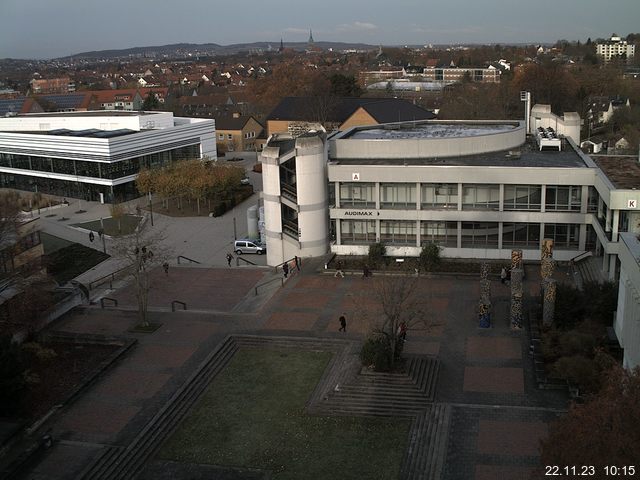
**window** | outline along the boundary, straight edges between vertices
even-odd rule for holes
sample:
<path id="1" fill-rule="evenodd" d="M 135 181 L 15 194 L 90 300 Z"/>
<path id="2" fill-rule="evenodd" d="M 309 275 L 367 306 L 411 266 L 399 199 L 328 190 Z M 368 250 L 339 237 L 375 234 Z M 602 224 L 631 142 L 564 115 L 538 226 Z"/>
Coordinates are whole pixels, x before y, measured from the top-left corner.
<path id="1" fill-rule="evenodd" d="M 544 230 L 544 237 L 554 239 L 554 248 L 561 249 L 577 249 L 579 245 L 579 225 L 575 224 L 546 224 Z"/>
<path id="2" fill-rule="evenodd" d="M 498 223 L 490 222 L 462 222 L 462 247 L 473 248 L 497 248 L 498 244 Z"/>
<path id="3" fill-rule="evenodd" d="M 581 201 L 581 186 L 546 186 L 546 198 L 545 209 L 551 211 L 580 211 Z"/>
<path id="4" fill-rule="evenodd" d="M 588 192 L 588 201 L 587 210 L 589 213 L 593 213 L 597 212 L 598 208 L 599 195 L 595 187 L 589 185 Z"/>
<path id="5" fill-rule="evenodd" d="M 376 208 L 375 195 L 375 185 L 372 183 L 340 183 L 340 204 L 342 208 Z"/>
<path id="6" fill-rule="evenodd" d="M 421 184 L 421 208 L 426 209 L 457 209 L 458 205 L 458 184 L 448 183 L 444 183 L 440 184 Z"/>
<path id="7" fill-rule="evenodd" d="M 463 186 L 463 209 L 472 209 L 495 210 L 499 210 L 499 185 L 493 184 L 467 184 Z"/>
<path id="8" fill-rule="evenodd" d="M 218 135 L 218 139 L 220 140 L 224 140 L 224 135 L 225 134 L 221 133 Z"/>
<path id="9" fill-rule="evenodd" d="M 503 248 L 516 247 L 521 247 L 537 249 L 540 245 L 540 225 L 536 223 L 503 223 L 502 246 Z"/>
<path id="10" fill-rule="evenodd" d="M 440 246 L 457 247 L 457 222 L 446 222 L 422 221 L 420 226 L 421 232 L 420 242 L 423 244 L 431 242 L 439 244 Z"/>
<path id="11" fill-rule="evenodd" d="M 404 221 L 384 220 L 380 222 L 380 241 L 386 244 L 403 245 L 416 245 L 416 221 Z"/>
<path id="12" fill-rule="evenodd" d="M 227 134 L 227 138 L 228 140 L 232 140 L 233 139 L 233 135 L 231 134 Z"/>
<path id="13" fill-rule="evenodd" d="M 541 211 L 541 186 L 537 185 L 504 185 L 504 210 L 530 210 Z"/>
<path id="14" fill-rule="evenodd" d="M 384 184 L 384 183 L 380 185 L 380 204 L 381 208 L 394 209 L 416 209 L 416 185 L 408 183 L 400 183 Z"/>
<path id="15" fill-rule="evenodd" d="M 375 220 L 341 220 L 341 240 L 343 244 L 366 244 L 375 243 L 376 241 Z"/>

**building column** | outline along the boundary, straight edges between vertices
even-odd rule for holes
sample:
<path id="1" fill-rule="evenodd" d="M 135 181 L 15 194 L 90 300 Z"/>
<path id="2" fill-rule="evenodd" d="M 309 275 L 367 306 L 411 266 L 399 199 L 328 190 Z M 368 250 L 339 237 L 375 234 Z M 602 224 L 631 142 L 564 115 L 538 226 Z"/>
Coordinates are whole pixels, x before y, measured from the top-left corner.
<path id="1" fill-rule="evenodd" d="M 335 220 L 335 227 L 336 241 L 336 245 L 340 245 L 342 244 L 341 239 L 341 219 L 337 218 Z"/>
<path id="2" fill-rule="evenodd" d="M 380 221 L 381 220 L 377 219 L 375 221 L 375 229 L 376 241 L 378 244 L 381 240 L 381 228 Z"/>
<path id="3" fill-rule="evenodd" d="M 380 182 L 376 182 L 374 188 L 375 202 L 375 206 L 376 210 L 380 210 Z M 379 231 L 378 229 L 378 233 L 379 235 Z"/>
<path id="4" fill-rule="evenodd" d="M 542 242 L 545 237 L 545 223 L 541 222 L 540 224 L 539 241 L 538 249 L 540 250 L 542 246 Z"/>
<path id="5" fill-rule="evenodd" d="M 503 247 L 502 245 L 503 239 L 503 222 L 498 222 L 498 248 L 500 251 Z M 501 207 L 502 209 L 502 204 Z"/>
<path id="6" fill-rule="evenodd" d="M 579 234 L 579 250 L 583 251 L 587 248 L 586 247 L 587 225 L 583 224 L 580 225 Z"/>
<path id="7" fill-rule="evenodd" d="M 421 222 L 418 218 L 418 220 L 416 220 L 416 234 L 417 232 L 416 239 L 416 246 L 419 247 L 421 246 L 421 232 L 420 225 L 421 227 Z"/>
<path id="8" fill-rule="evenodd" d="M 340 182 L 334 182 L 334 192 L 335 204 L 335 208 L 341 208 L 340 199 Z"/>
<path id="9" fill-rule="evenodd" d="M 541 213 L 545 213 L 546 203 L 546 185 L 541 185 Z M 540 237 L 542 240 L 543 236 L 543 232 L 541 232 L 541 235 Z"/>
<path id="10" fill-rule="evenodd" d="M 618 240 L 619 221 L 620 211 L 618 210 L 613 210 L 612 213 L 613 220 L 612 223 L 612 232 L 611 241 L 613 242 L 617 242 Z"/>
<path id="11" fill-rule="evenodd" d="M 459 249 L 463 247 L 461 247 L 462 227 L 462 223 L 463 222 L 459 221 L 457 223 L 457 248 Z"/>
<path id="12" fill-rule="evenodd" d="M 605 232 L 610 232 L 611 230 L 611 218 L 612 220 L 611 210 L 607 205 L 606 207 L 606 211 L 605 228 Z"/>
<path id="13" fill-rule="evenodd" d="M 416 184 L 416 210 L 421 210 L 421 185 L 418 181 Z"/>
<path id="14" fill-rule="evenodd" d="M 589 188 L 587 185 L 583 185 L 585 186 L 582 186 L 581 195 L 581 204 L 580 213 L 586 214 L 588 210 L 588 200 Z"/>
<path id="15" fill-rule="evenodd" d="M 463 185 L 462 183 L 458 183 L 458 211 L 462 211 L 463 197 Z M 460 230 L 460 227 L 457 229 Z"/>
<path id="16" fill-rule="evenodd" d="M 611 254 L 613 255 L 609 255 L 609 271 L 608 280 L 613 282 L 614 281 L 615 281 L 616 274 L 617 256 L 616 254 Z"/>
<path id="17" fill-rule="evenodd" d="M 504 211 L 504 184 L 500 183 L 502 184 L 499 184 L 499 211 L 502 212 Z"/>

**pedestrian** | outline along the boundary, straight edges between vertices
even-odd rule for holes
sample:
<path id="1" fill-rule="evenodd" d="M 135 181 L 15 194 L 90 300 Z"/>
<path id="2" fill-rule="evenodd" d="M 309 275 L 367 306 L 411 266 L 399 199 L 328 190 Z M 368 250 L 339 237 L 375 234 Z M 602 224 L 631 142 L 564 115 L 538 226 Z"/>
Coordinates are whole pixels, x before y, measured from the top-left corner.
<path id="1" fill-rule="evenodd" d="M 399 338 L 404 342 L 406 339 L 407 329 L 407 325 L 405 321 L 402 321 L 399 326 L 398 333 Z"/>
<path id="2" fill-rule="evenodd" d="M 99 238 L 102 239 L 104 233 L 103 229 L 99 229 L 98 232 Z"/>
<path id="3" fill-rule="evenodd" d="M 339 318 L 340 326 L 339 331 L 345 332 L 346 334 L 346 319 L 345 315 L 341 315 Z"/>
<path id="4" fill-rule="evenodd" d="M 231 262 L 233 259 L 233 255 L 231 253 L 227 253 L 226 255 L 226 259 L 229 267 L 231 266 Z"/>
<path id="5" fill-rule="evenodd" d="M 500 275 L 501 283 L 504 284 L 505 284 L 507 277 L 507 272 L 505 267 L 502 267 Z"/>
<path id="6" fill-rule="evenodd" d="M 362 277 L 363 279 L 371 276 L 371 272 L 368 265 L 366 263 L 363 267 L 363 275 Z"/>
<path id="7" fill-rule="evenodd" d="M 286 262 L 282 264 L 282 268 L 284 275 L 285 280 L 288 276 L 289 271 L 289 267 L 288 262 Z"/>
<path id="8" fill-rule="evenodd" d="M 168 261 L 167 263 L 166 260 L 163 264 L 163 268 L 166 276 L 167 274 L 168 276 L 169 266 Z"/>
<path id="9" fill-rule="evenodd" d="M 344 278 L 344 273 L 342 269 L 342 263 L 341 261 L 337 261 L 336 264 L 336 271 L 334 275 L 334 279 L 335 278 L 339 277 Z"/>
<path id="10" fill-rule="evenodd" d="M 91 242 L 93 242 L 95 237 L 93 231 L 90 231 L 89 236 L 90 243 Z"/>
<path id="11" fill-rule="evenodd" d="M 294 257 L 294 261 L 296 269 L 299 271 L 301 270 L 301 266 L 300 268 L 301 263 L 299 257 L 295 256 Z"/>

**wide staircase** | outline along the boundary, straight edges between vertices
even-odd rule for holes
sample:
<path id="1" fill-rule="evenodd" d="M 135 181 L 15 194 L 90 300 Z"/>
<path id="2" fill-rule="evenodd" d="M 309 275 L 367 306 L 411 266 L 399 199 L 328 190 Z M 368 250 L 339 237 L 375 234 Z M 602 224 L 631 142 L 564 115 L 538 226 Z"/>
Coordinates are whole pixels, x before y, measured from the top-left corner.
<path id="1" fill-rule="evenodd" d="M 591 256 L 583 259 L 576 263 L 575 267 L 577 271 L 577 276 L 576 283 L 580 289 L 586 283 L 591 282 L 602 283 L 606 280 L 602 273 L 602 257 Z"/>
<path id="2" fill-rule="evenodd" d="M 405 480 L 439 480 L 445 462 L 451 406 L 445 404 L 433 404 L 439 368 L 439 359 L 429 356 L 408 356 L 405 373 L 399 374 L 377 373 L 361 368 L 358 356 L 358 343 L 342 339 L 290 337 L 270 337 L 246 335 L 233 335 L 227 337 L 198 367 L 194 372 L 138 434 L 128 446 L 106 446 L 78 478 L 85 480 L 120 480 L 136 478 L 142 471 L 145 465 L 166 438 L 186 415 L 216 375 L 222 371 L 240 348 L 291 348 L 318 351 L 332 351 L 334 355 L 307 404 L 308 414 L 331 415 L 405 417 L 414 418 L 409 433 L 408 446 L 401 472 L 401 478 Z"/>

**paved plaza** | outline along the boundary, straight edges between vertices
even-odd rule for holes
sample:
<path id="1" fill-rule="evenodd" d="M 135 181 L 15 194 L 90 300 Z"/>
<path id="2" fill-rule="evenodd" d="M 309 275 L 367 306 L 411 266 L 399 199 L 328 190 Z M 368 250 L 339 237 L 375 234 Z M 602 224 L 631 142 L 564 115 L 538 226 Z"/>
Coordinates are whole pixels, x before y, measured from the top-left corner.
<path id="1" fill-rule="evenodd" d="M 57 442 L 31 470 L 29 478 L 40 480 L 75 478 L 97 459 L 126 449 L 209 356 L 231 334 L 363 341 L 381 315 L 381 306 L 372 296 L 375 277 L 363 279 L 359 273 L 338 279 L 323 269 L 323 259 L 304 260 L 301 272 L 294 271 L 281 287 L 276 270 L 265 266 L 227 266 L 225 256 L 233 240 L 233 217 L 246 219 L 246 208 L 257 201 L 257 196 L 223 217 L 171 219 L 156 213 L 153 227 L 162 231 L 175 256 L 167 275 L 160 268 L 151 272 L 150 313 L 152 322 L 162 324 L 154 333 L 136 333 L 131 329 L 138 323 L 133 290 L 125 279 L 113 284 L 113 290 L 92 290 L 93 304 L 75 309 L 50 326 L 54 330 L 75 334 L 133 338 L 138 342 L 116 363 L 99 377 L 80 397 L 51 416 L 41 429 L 50 429 Z M 479 329 L 476 312 L 480 292 L 478 276 L 432 275 L 418 278 L 419 294 L 425 305 L 426 325 L 408 330 L 405 354 L 438 356 L 439 366 L 434 402 L 447 406 L 451 413 L 444 442 L 445 461 L 441 479 L 450 480 L 526 479 L 538 463 L 538 447 L 551 422 L 567 407 L 566 394 L 537 389 L 526 331 L 512 331 L 508 325 L 510 289 L 496 278 L 492 282 L 493 328 Z M 85 233 L 68 225 L 109 215 L 105 205 L 83 203 L 86 213 L 74 214 L 76 207 L 67 207 L 72 218 L 64 223 L 52 217 L 43 221 L 43 231 L 96 248 Z M 118 259 L 109 259 L 77 279 L 86 284 L 119 268 Z M 531 295 L 538 293 L 539 279 L 534 267 L 528 267 L 524 290 Z M 101 309 L 97 299 L 106 295 L 118 301 L 118 306 Z M 177 254 L 197 260 L 201 264 L 177 265 Z M 188 310 L 171 312 L 171 301 L 185 302 Z M 347 318 L 346 333 L 339 332 L 341 314 Z M 246 231 L 246 222 L 237 221 L 239 237 Z M 265 257 L 250 256 L 250 260 L 264 263 Z M 256 285 L 270 284 L 256 295 Z M 153 477 L 154 462 L 144 476 Z"/>

